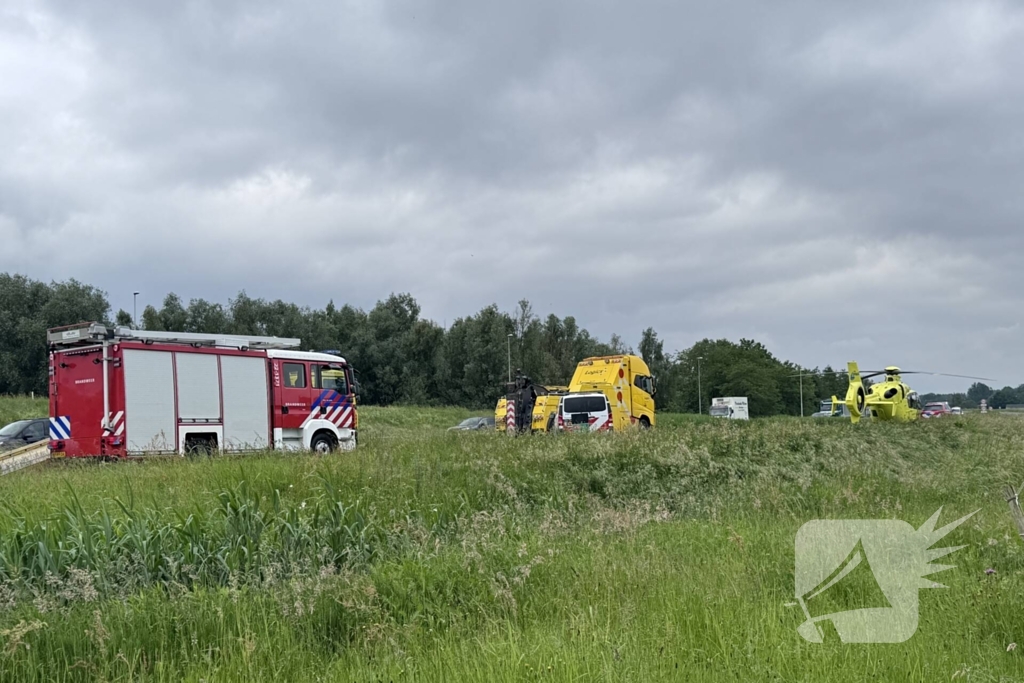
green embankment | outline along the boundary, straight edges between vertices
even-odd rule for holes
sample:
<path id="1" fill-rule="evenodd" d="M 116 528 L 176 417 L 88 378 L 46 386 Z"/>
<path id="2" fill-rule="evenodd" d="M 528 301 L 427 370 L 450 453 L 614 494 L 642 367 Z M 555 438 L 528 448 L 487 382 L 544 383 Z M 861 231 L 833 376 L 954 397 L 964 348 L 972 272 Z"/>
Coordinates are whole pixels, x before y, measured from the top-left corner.
<path id="1" fill-rule="evenodd" d="M 445 434 L 444 429 L 470 412 L 413 408 L 363 409 L 359 451 L 327 457 L 264 454 L 196 460 L 172 459 L 122 463 L 55 463 L 0 478 L 0 681 L 472 680 L 924 681 L 1024 679 L 1023 648 L 1010 647 L 1024 636 L 1024 551 L 1001 495 L 1002 484 L 1024 482 L 1024 421 L 996 414 L 900 425 L 855 425 L 825 420 L 769 419 L 742 423 L 664 415 L 652 433 L 509 438 L 498 434 Z M 943 561 L 957 567 L 931 577 L 948 588 L 920 591 L 920 631 L 906 643 L 894 645 L 809 644 L 795 632 L 804 617 L 794 601 L 794 538 L 802 523 L 815 518 L 899 518 L 918 527 L 942 505 L 941 523 L 981 510 L 939 545 L 967 545 Z M 0 403 L 4 416 L 22 409 Z"/>

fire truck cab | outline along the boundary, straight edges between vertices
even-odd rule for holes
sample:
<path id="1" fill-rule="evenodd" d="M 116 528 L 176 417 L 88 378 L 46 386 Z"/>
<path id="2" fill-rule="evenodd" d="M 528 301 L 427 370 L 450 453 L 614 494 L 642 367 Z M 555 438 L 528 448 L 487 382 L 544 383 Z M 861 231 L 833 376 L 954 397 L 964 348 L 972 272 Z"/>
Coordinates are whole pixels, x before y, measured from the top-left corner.
<path id="1" fill-rule="evenodd" d="M 49 330 L 50 368 L 50 453 L 56 457 L 108 456 L 115 457 L 207 451 L 236 452 L 267 449 L 312 450 L 321 453 L 355 448 L 358 426 L 353 369 L 339 355 L 299 351 L 299 339 L 251 336 L 142 331 L 93 323 Z"/>

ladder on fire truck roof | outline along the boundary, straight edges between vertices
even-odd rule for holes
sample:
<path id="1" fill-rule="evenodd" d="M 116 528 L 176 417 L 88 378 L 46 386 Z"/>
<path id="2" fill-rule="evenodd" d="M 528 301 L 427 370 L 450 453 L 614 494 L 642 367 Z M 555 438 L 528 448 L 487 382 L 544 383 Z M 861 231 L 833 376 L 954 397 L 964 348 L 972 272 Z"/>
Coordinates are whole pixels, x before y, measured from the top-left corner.
<path id="1" fill-rule="evenodd" d="M 48 342 L 51 348 L 68 347 L 97 344 L 106 341 L 137 341 L 145 343 L 182 344 L 198 347 L 214 347 L 248 349 L 295 349 L 300 347 L 301 339 L 264 336 L 233 335 L 133 330 L 128 327 L 111 328 L 99 323 L 85 323 L 76 325 L 48 330 Z"/>

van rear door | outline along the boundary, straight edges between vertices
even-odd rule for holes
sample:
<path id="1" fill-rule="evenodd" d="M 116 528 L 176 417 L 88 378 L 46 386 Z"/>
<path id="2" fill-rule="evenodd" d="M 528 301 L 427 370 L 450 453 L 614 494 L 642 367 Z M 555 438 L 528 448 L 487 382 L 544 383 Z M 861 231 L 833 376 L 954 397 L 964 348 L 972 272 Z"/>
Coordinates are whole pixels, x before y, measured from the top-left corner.
<path id="1" fill-rule="evenodd" d="M 612 428 L 611 415 L 611 407 L 606 396 L 602 393 L 591 393 L 589 394 L 570 394 L 563 397 L 561 403 L 561 422 L 564 429 L 578 431 L 604 431 Z"/>

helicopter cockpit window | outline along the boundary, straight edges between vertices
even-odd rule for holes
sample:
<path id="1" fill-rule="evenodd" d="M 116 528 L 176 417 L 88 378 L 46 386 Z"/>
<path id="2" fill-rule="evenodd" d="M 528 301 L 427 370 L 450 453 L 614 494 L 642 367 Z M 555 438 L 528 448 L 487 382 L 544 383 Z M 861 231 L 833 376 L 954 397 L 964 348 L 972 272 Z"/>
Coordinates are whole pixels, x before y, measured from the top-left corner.
<path id="1" fill-rule="evenodd" d="M 921 409 L 921 403 L 919 395 L 915 392 L 910 392 L 907 397 L 907 401 L 910 408 L 915 409 Z"/>

